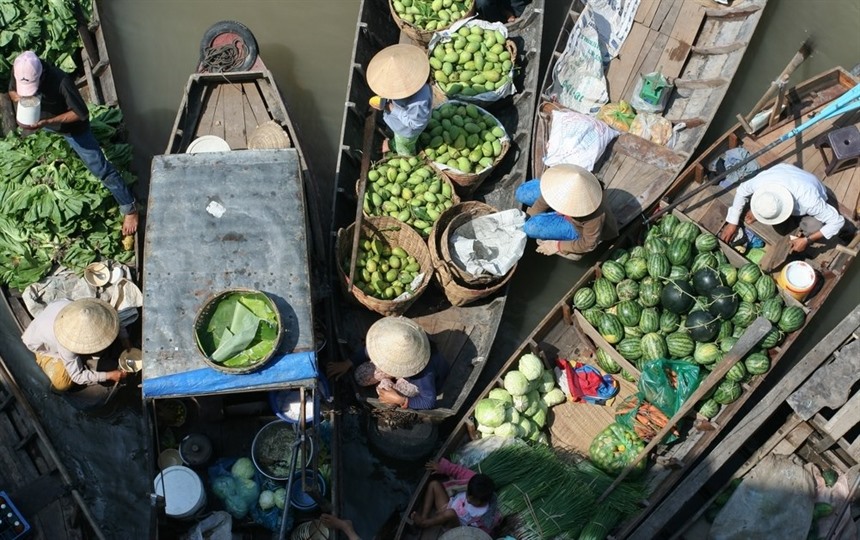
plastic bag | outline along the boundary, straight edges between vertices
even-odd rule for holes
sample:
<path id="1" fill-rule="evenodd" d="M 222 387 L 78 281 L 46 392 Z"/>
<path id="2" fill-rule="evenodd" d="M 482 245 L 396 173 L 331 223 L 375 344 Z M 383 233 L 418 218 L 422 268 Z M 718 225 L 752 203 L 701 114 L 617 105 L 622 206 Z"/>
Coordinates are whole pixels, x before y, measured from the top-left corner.
<path id="1" fill-rule="evenodd" d="M 473 468 L 491 453 L 501 448 L 514 444 L 527 444 L 519 438 L 493 437 L 485 437 L 467 443 L 458 449 L 451 457 L 452 462 L 469 468 Z"/>
<path id="2" fill-rule="evenodd" d="M 560 164 L 574 164 L 591 171 L 611 141 L 620 134 L 603 122 L 593 117 L 573 111 L 555 110 L 552 114 L 552 123 L 544 163 L 548 167 Z"/>
<path id="3" fill-rule="evenodd" d="M 628 464 L 632 462 L 645 447 L 645 443 L 631 430 L 618 423 L 613 423 L 608 426 L 597 435 L 592 442 L 589 449 L 590 460 L 597 466 L 606 472 L 612 474 L 620 473 Z M 634 469 L 634 473 L 645 469 L 646 460 L 642 459 Z"/>
<path id="4" fill-rule="evenodd" d="M 216 511 L 211 514 L 198 523 L 187 532 L 180 540 L 232 540 L 232 519 L 229 513 L 222 511 Z"/>
<path id="5" fill-rule="evenodd" d="M 638 136 L 659 145 L 667 145 L 673 134 L 673 127 L 671 122 L 662 116 L 653 113 L 645 112 L 639 112 L 630 124 L 629 132 L 634 135 Z"/>
<path id="6" fill-rule="evenodd" d="M 585 114 L 595 114 L 609 99 L 606 81 L 603 72 L 603 63 L 598 32 L 594 28 L 583 25 L 576 26 L 579 31 L 572 32 L 564 52 L 553 69 L 554 92 L 560 105 Z"/>
<path id="7" fill-rule="evenodd" d="M 669 419 L 677 412 L 689 396 L 695 391 L 699 384 L 700 369 L 698 365 L 676 360 L 657 359 L 646 363 L 643 367 L 638 383 L 639 393 L 644 400 L 649 402 L 659 408 Z"/>
<path id="8" fill-rule="evenodd" d="M 631 124 L 636 116 L 636 113 L 630 105 L 625 100 L 620 100 L 619 103 L 609 103 L 603 106 L 597 114 L 597 118 L 604 122 L 612 128 L 618 131 L 623 132 L 629 131 Z"/>
<path id="9" fill-rule="evenodd" d="M 208 478 L 213 492 L 224 505 L 225 509 L 236 519 L 244 519 L 252 507 L 256 505 L 260 491 L 259 483 L 253 479 L 237 478 L 231 474 L 230 468 L 238 460 L 235 458 L 224 458 L 215 462 L 208 470 Z"/>

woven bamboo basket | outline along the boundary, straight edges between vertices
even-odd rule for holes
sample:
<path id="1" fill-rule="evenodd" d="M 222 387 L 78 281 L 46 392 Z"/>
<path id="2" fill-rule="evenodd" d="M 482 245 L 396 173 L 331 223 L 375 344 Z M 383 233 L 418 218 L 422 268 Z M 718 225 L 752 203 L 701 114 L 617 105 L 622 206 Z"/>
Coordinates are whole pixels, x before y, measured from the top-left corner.
<path id="1" fill-rule="evenodd" d="M 433 171 L 435 176 L 452 189 L 451 200 L 455 206 L 460 202 L 460 198 L 457 194 L 455 187 L 448 176 L 443 173 L 435 164 L 424 156 L 417 156 L 422 163 L 430 167 Z M 401 159 L 405 159 L 398 156 L 391 157 L 382 159 L 372 165 L 371 170 L 382 164 L 386 163 L 392 159 L 396 158 Z M 369 214 L 365 211 L 362 212 L 365 217 L 394 217 L 392 216 L 375 216 L 375 214 Z M 359 193 L 361 180 L 356 180 L 355 189 L 357 195 Z M 423 232 L 414 227 L 411 227 L 423 237 L 425 237 Z M 365 192 L 367 194 L 371 192 L 366 189 Z"/>
<path id="2" fill-rule="evenodd" d="M 393 19 L 398 28 L 407 36 L 419 45 L 426 48 L 432 37 L 435 32 L 441 31 L 446 29 L 458 21 L 475 15 L 475 1 L 472 0 L 470 9 L 467 12 L 461 19 L 451 20 L 447 26 L 437 28 L 433 30 L 425 30 L 417 27 L 401 18 L 394 8 L 393 0 L 388 0 L 389 8 Z"/>
<path id="3" fill-rule="evenodd" d="M 495 208 L 479 201 L 467 201 L 452 207 L 442 214 L 434 225 L 429 244 L 429 252 L 435 272 L 435 277 L 446 297 L 455 306 L 463 306 L 492 294 L 503 287 L 510 280 L 516 269 L 516 265 L 502 277 L 490 276 L 476 278 L 467 274 L 458 268 L 451 260 L 447 246 L 448 238 L 454 229 L 467 220 L 497 212 Z M 466 280 L 462 276 L 468 276 L 471 280 Z"/>
<path id="4" fill-rule="evenodd" d="M 369 309 L 384 316 L 393 316 L 402 315 L 426 289 L 433 274 L 433 267 L 427 245 L 420 235 L 412 228 L 396 219 L 388 217 L 369 217 L 362 220 L 361 227 L 363 236 L 376 236 L 388 247 L 400 247 L 416 259 L 424 276 L 421 282 L 408 298 L 400 300 L 384 300 L 366 294 L 355 286 L 349 291 L 348 267 L 354 234 L 355 223 L 338 231 L 336 246 L 337 256 L 337 265 L 341 286 L 345 295 L 350 296 Z"/>
<path id="5" fill-rule="evenodd" d="M 435 71 L 431 69 L 431 79 L 433 82 L 432 87 L 434 99 L 434 103 L 440 103 L 448 99 L 463 101 L 479 105 L 492 105 L 496 102 L 504 98 L 499 96 L 495 101 L 473 99 L 474 97 L 461 94 L 454 94 L 449 96 L 435 79 Z M 508 39 L 505 44 L 505 48 L 511 54 L 511 62 L 513 66 L 511 72 L 507 74 L 513 82 L 513 73 L 516 66 L 516 59 L 518 50 L 514 41 Z M 432 48 L 427 52 L 432 55 Z"/>
<path id="6" fill-rule="evenodd" d="M 258 126 L 250 135 L 248 139 L 248 149 L 276 149 L 289 148 L 292 146 L 290 138 L 286 131 L 275 121 L 270 120 Z"/>

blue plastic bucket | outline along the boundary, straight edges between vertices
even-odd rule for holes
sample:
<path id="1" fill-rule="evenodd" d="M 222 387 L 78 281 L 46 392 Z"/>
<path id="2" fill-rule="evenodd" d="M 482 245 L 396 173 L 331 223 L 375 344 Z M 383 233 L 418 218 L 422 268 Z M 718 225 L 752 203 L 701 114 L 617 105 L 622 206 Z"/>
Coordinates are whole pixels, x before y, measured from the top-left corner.
<path id="1" fill-rule="evenodd" d="M 291 490 L 290 488 L 289 498 L 291 506 L 302 511 L 307 511 L 316 509 L 318 505 L 311 496 L 302 490 L 302 475 L 304 474 L 309 485 L 311 483 L 313 471 L 306 469 L 295 472 L 293 476 Z M 320 494 L 324 496 L 326 492 L 326 484 L 321 472 L 316 475 Z"/>

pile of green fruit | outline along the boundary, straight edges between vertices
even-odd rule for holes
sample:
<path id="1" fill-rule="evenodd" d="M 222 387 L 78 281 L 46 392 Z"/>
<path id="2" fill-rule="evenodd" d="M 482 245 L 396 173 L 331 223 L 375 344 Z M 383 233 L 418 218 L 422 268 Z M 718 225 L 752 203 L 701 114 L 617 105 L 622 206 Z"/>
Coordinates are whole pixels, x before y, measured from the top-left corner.
<path id="1" fill-rule="evenodd" d="M 447 41 L 436 44 L 433 48 L 429 59 L 434 79 L 441 89 L 449 96 L 473 96 L 497 90 L 510 82 L 512 73 L 514 59 L 505 47 L 506 36 L 499 30 L 485 29 L 477 25 L 462 25 Z"/>
<path id="2" fill-rule="evenodd" d="M 433 168 L 415 157 L 403 158 L 396 157 L 376 163 L 368 172 L 368 182 L 363 202 L 363 211 L 370 216 L 387 216 L 392 217 L 410 225 L 424 237 L 428 237 L 434 223 L 443 212 L 457 202 L 450 181 L 439 176 Z"/>
<path id="3" fill-rule="evenodd" d="M 395 13 L 405 22 L 417 28 L 429 31 L 441 30 L 467 15 L 472 8 L 474 0 L 391 0 L 391 5 Z"/>
<path id="4" fill-rule="evenodd" d="M 495 117 L 475 105 L 449 101 L 434 110 L 428 125 L 419 137 L 419 142 L 427 158 L 438 164 L 451 168 L 466 174 L 479 173 L 491 167 L 502 155 L 507 135 Z"/>
<path id="5" fill-rule="evenodd" d="M 762 271 L 756 263 L 748 262 L 738 267 L 730 263 L 713 234 L 702 230 L 694 223 L 668 214 L 649 230 L 643 244 L 629 250 L 617 249 L 601 266 L 601 277 L 574 292 L 572 303 L 622 357 L 638 365 L 661 358 L 679 360 L 695 364 L 708 371 L 713 370 L 759 314 L 768 319 L 774 326 L 754 350 L 733 366 L 711 396 L 700 405 L 699 413 L 708 418 L 715 416 L 722 406 L 738 399 L 743 391 L 742 383 L 769 371 L 771 362 L 768 351 L 779 345 L 786 335 L 803 327 L 806 314 L 800 306 L 785 300 L 773 278 Z M 623 371 L 605 350 L 599 348 L 596 359 L 602 369 L 632 379 L 629 373 Z"/>
<path id="6" fill-rule="evenodd" d="M 404 293 L 410 293 L 414 290 L 412 286 L 421 269 L 417 260 L 403 249 L 399 247 L 391 247 L 377 237 L 362 235 L 359 241 L 359 248 L 356 261 L 356 273 L 355 286 L 365 294 L 378 299 L 389 300 L 395 299 Z M 344 273 L 348 276 L 350 265 L 350 260 L 348 256 L 343 262 Z"/>

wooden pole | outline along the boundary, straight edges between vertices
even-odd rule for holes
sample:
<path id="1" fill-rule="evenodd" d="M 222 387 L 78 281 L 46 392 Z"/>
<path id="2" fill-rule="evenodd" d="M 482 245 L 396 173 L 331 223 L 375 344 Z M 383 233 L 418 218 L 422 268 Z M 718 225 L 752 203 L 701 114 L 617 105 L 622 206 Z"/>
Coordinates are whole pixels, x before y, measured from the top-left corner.
<path id="1" fill-rule="evenodd" d="M 348 280 L 348 291 L 351 292 L 353 287 L 355 274 L 356 264 L 363 214 L 363 202 L 367 183 L 366 180 L 369 169 L 372 149 L 373 138 L 378 110 L 372 107 L 370 112 L 366 117 L 363 136 L 362 154 L 362 158 L 360 170 L 356 209 L 356 218 L 354 224 L 354 232 L 351 252 L 349 273 Z"/>

